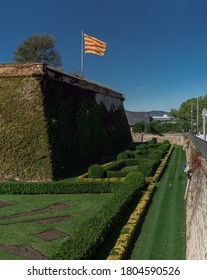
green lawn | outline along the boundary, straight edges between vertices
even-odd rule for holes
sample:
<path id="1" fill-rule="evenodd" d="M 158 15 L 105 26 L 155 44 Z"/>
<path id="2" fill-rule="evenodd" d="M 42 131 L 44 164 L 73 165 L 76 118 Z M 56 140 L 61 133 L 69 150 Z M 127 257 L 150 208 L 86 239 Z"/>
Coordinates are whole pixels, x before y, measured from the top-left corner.
<path id="1" fill-rule="evenodd" d="M 0 245 L 13 245 L 17 246 L 24 245 L 29 245 L 43 254 L 48 257 L 52 255 L 67 237 L 63 237 L 52 241 L 45 241 L 35 236 L 36 233 L 43 232 L 47 230 L 53 229 L 61 231 L 69 235 L 73 234 L 75 230 L 79 227 L 81 223 L 93 215 L 113 194 L 81 194 L 75 195 L 69 194 L 71 195 L 0 195 L 0 201 L 14 203 L 14 205 L 0 208 Z M 69 207 L 67 208 L 40 213 L 33 214 L 25 216 L 3 219 L 1 218 L 18 213 L 44 208 L 58 203 L 68 203 Z M 35 222 L 28 222 L 26 221 L 61 216 L 67 216 L 71 216 L 66 220 L 48 224 L 40 224 Z M 0 259 L 22 259 L 22 257 L 0 250 Z M 13 222 L 15 224 L 9 224 Z"/>
<path id="2" fill-rule="evenodd" d="M 183 171 L 182 166 L 185 162 L 185 153 L 182 149 L 182 147 L 175 147 L 165 172 L 160 182 L 157 183 L 157 189 L 155 193 L 151 204 L 142 227 L 137 236 L 134 246 L 131 251 L 129 258 L 134 260 L 141 259 L 150 260 L 157 259 L 161 260 L 178 259 L 185 259 L 186 245 L 185 210 L 184 191 L 185 193 L 186 182 L 187 178 Z"/>

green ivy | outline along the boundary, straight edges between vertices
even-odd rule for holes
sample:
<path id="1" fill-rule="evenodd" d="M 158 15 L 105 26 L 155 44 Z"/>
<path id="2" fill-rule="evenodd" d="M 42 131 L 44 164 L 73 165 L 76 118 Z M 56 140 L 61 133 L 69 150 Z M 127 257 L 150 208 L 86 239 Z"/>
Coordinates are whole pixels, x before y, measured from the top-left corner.
<path id="1" fill-rule="evenodd" d="M 39 83 L 34 78 L 20 77 L 13 77 L 11 78 L 1 78 L 0 93 L 0 158 L 0 179 L 3 180 L 19 180 L 49 180 L 52 178 L 51 157 L 47 136 L 47 124 L 44 115 L 43 100 Z"/>
<path id="2" fill-rule="evenodd" d="M 0 96 L 0 180 L 43 181 L 57 180 L 68 177 L 80 170 L 88 168 L 91 164 L 96 163 L 105 156 L 111 156 L 127 147 L 132 140 L 126 117 L 123 108 L 107 111 L 103 104 L 97 105 L 94 91 L 92 91 L 80 88 L 66 83 L 62 83 L 45 75 L 46 76 L 40 78 L 28 77 L 10 77 L 5 78 L 1 77 Z"/>

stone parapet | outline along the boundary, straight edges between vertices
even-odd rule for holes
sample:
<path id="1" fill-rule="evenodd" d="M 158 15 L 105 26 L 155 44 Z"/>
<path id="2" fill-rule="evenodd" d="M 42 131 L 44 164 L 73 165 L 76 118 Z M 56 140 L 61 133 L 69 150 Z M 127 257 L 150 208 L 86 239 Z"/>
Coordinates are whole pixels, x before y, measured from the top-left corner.
<path id="1" fill-rule="evenodd" d="M 26 76 L 43 75 L 45 70 L 43 69 L 45 68 L 44 64 L 38 63 L 35 63 L 31 64 L 26 64 L 22 65 L 12 64 L 0 64 L 0 77 L 9 77 Z"/>
<path id="2" fill-rule="evenodd" d="M 45 64 L 39 63 L 33 63 L 31 64 L 0 64 L 0 78 L 3 77 L 34 76 L 45 75 L 52 79 L 56 80 L 60 82 L 65 83 L 85 89 L 87 89 L 97 93 L 102 93 L 100 94 L 108 96 L 119 99 L 124 102 L 125 98 L 124 94 L 119 93 L 105 86 L 103 86 L 91 81 L 89 81 L 83 78 L 66 73 L 60 71 L 56 69 L 54 69 L 50 67 Z"/>

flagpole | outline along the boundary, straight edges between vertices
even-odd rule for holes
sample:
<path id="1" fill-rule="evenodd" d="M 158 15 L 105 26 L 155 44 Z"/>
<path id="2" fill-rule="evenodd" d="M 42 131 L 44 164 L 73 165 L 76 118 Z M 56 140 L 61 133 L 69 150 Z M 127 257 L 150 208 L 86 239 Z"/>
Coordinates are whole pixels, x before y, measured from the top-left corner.
<path id="1" fill-rule="evenodd" d="M 84 72 L 84 33 L 82 30 L 81 37 L 81 75 L 83 78 Z"/>

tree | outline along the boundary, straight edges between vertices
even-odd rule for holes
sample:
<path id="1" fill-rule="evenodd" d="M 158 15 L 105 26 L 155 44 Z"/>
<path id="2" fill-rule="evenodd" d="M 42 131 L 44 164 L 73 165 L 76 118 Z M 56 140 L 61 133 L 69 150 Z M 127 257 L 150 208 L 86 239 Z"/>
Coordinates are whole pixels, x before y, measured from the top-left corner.
<path id="1" fill-rule="evenodd" d="M 61 57 L 58 51 L 56 50 L 55 45 L 55 41 L 54 37 L 47 35 L 33 35 L 28 39 L 24 40 L 18 47 L 16 51 L 14 51 L 14 55 L 13 60 L 17 63 L 27 63 L 38 62 L 45 63 L 52 67 L 61 67 Z"/>
<path id="2" fill-rule="evenodd" d="M 134 124 L 132 129 L 134 133 L 139 133 L 144 132 L 145 128 L 145 123 L 146 122 L 142 121 L 140 122 L 139 122 L 135 124 Z"/>

